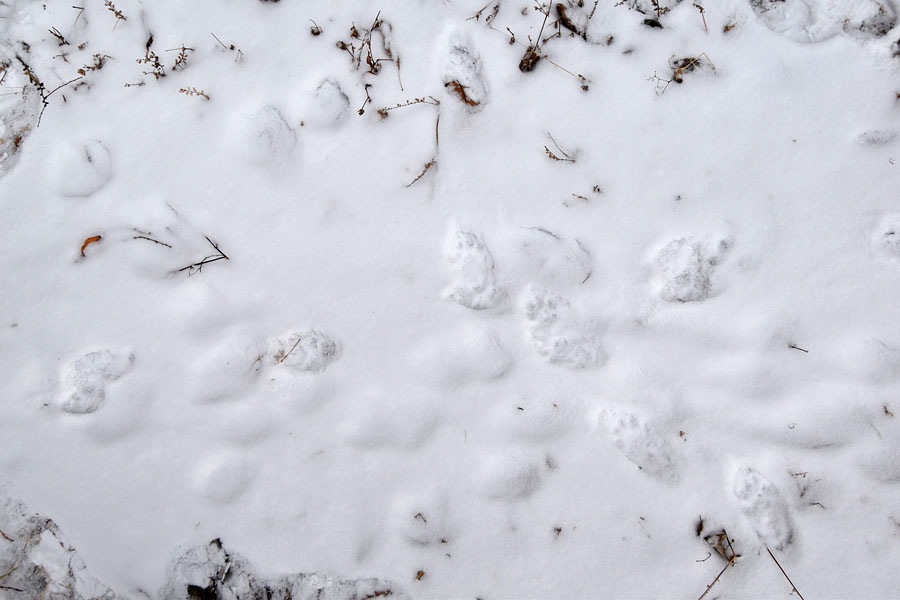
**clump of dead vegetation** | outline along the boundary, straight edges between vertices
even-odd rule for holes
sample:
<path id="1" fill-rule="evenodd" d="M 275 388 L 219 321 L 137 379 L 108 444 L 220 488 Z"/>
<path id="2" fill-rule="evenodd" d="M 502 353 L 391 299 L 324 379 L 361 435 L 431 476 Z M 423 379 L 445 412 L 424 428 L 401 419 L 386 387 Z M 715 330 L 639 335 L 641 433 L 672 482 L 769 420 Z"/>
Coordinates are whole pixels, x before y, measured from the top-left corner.
<path id="1" fill-rule="evenodd" d="M 677 57 L 673 55 L 669 60 L 669 67 L 671 70 L 670 78 L 660 77 L 656 72 L 648 78 L 648 81 L 655 82 L 655 87 L 657 95 L 663 95 L 670 84 L 673 83 L 682 84 L 686 74 L 708 68 L 715 71 L 716 67 L 705 52 L 702 52 L 696 56 Z"/>
<path id="2" fill-rule="evenodd" d="M 116 20 L 115 22 L 114 29 L 117 27 L 120 21 L 127 21 L 127 18 L 122 11 L 118 9 L 114 3 L 110 0 L 105 0 L 104 4 L 109 11 L 114 15 Z"/>
<path id="3" fill-rule="evenodd" d="M 184 95 L 199 97 L 204 99 L 208 101 L 210 97 L 204 90 L 193 87 L 187 87 L 185 88 L 180 88 L 178 93 L 186 94 Z"/>
<path id="4" fill-rule="evenodd" d="M 347 52 L 356 68 L 360 69 L 364 61 L 368 68 L 367 72 L 373 75 L 377 75 L 381 69 L 381 62 L 394 62 L 390 41 L 391 37 L 390 24 L 381 19 L 379 11 L 369 28 L 358 28 L 355 23 L 351 25 L 349 33 L 349 41 L 339 40 L 335 45 L 341 50 Z M 385 56 L 380 58 L 375 58 L 376 53 L 373 47 L 373 36 L 376 32 L 381 40 L 381 48 Z"/>

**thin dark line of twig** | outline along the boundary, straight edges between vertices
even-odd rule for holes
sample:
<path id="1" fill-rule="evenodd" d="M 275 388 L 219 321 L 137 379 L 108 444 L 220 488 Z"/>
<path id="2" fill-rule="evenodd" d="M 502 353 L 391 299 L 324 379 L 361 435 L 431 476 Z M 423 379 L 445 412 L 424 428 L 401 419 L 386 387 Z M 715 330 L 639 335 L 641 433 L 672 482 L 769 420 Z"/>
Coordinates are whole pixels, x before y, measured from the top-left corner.
<path id="1" fill-rule="evenodd" d="M 766 546 L 767 551 L 782 573 L 791 585 L 792 587 L 792 592 L 796 592 L 800 599 L 800 600 L 804 600 L 802 595 L 793 583 L 790 578 L 782 567 L 769 548 Z"/>

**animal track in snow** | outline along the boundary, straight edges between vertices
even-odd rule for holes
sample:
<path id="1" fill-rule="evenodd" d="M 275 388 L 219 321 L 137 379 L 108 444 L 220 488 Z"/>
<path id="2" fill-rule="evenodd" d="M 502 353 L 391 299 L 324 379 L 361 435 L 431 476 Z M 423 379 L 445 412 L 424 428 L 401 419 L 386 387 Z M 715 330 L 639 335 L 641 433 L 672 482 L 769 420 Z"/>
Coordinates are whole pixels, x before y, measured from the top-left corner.
<path id="1" fill-rule="evenodd" d="M 216 504 L 227 504 L 234 500 L 247 491 L 252 480 L 251 473 L 244 458 L 236 453 L 227 451 L 207 456 L 201 459 L 193 467 L 193 485 L 200 495 Z"/>
<path id="2" fill-rule="evenodd" d="M 52 155 L 50 166 L 57 190 L 61 195 L 69 197 L 86 197 L 100 190 L 110 180 L 112 172 L 111 159 L 108 149 L 100 141 L 94 141 L 86 144 L 78 143 L 72 144 L 64 143 L 59 146 Z"/>
<path id="3" fill-rule="evenodd" d="M 499 245 L 498 256 L 502 258 L 497 269 L 504 279 L 518 281 L 524 284 L 535 284 L 550 289 L 557 290 L 567 287 L 580 285 L 588 279 L 592 272 L 592 260 L 590 254 L 581 242 L 575 239 L 567 239 L 547 229 L 539 227 L 518 227 L 509 235 L 504 237 Z"/>
<path id="4" fill-rule="evenodd" d="M 133 353 L 117 349 L 106 348 L 89 352 L 65 366 L 62 377 L 63 393 L 60 403 L 62 409 L 67 412 L 81 414 L 95 412 L 105 400 L 107 383 L 117 380 L 129 370 L 135 358 Z"/>
<path id="5" fill-rule="evenodd" d="M 12 168 L 24 143 L 32 128 L 30 124 L 35 123 L 42 107 L 40 96 L 36 89 L 27 84 L 31 83 L 21 69 L 5 69 L 5 86 L 22 90 L 17 94 L 5 94 L 0 97 L 0 177 Z"/>
<path id="6" fill-rule="evenodd" d="M 733 477 L 733 492 L 745 517 L 762 542 L 768 547 L 784 551 L 793 541 L 794 534 L 788 507 L 779 490 L 756 470 L 746 465 L 741 465 Z"/>
<path id="7" fill-rule="evenodd" d="M 438 425 L 436 402 L 431 400 L 426 393 L 419 395 L 398 391 L 390 392 L 376 388 L 366 392 L 360 397 L 355 398 L 354 408 L 340 425 L 340 429 L 347 441 L 354 446 L 362 448 L 380 448 L 389 447 L 405 449 L 414 449 L 426 441 Z"/>
<path id="8" fill-rule="evenodd" d="M 657 251 L 653 259 L 653 266 L 656 272 L 654 282 L 660 296 L 663 300 L 682 303 L 702 301 L 717 294 L 721 290 L 716 271 L 730 247 L 728 239 L 720 238 L 712 240 L 693 237 L 672 239 Z"/>
<path id="9" fill-rule="evenodd" d="M 524 294 L 524 315 L 528 334 L 535 349 L 551 363 L 565 365 L 575 368 L 584 368 L 597 365 L 604 360 L 600 339 L 599 327 L 576 313 L 565 298 L 540 288 L 530 287 Z"/>
<path id="10" fill-rule="evenodd" d="M 191 394 L 202 401 L 213 401 L 230 397 L 243 391 L 252 383 L 262 368 L 266 349 L 263 341 L 241 331 L 234 331 L 225 335 L 206 352 L 201 355 L 190 368 L 195 375 L 191 380 L 193 389 Z"/>
<path id="11" fill-rule="evenodd" d="M 876 130 L 874 129 L 861 132 L 858 136 L 859 142 L 865 145 L 877 146 L 881 146 L 889 144 L 897 138 L 897 132 L 893 130 Z"/>
<path id="12" fill-rule="evenodd" d="M 847 370 L 865 383 L 881 383 L 895 381 L 900 378 L 900 348 L 888 344 L 877 339 L 867 339 L 863 340 L 854 340 L 842 346 L 842 350 L 839 360 L 839 367 Z"/>
<path id="13" fill-rule="evenodd" d="M 392 511 L 392 522 L 395 529 L 406 541 L 413 545 L 420 546 L 436 545 L 447 541 L 450 535 L 447 529 L 447 504 L 445 499 L 437 493 L 416 494 L 402 494 L 395 499 Z"/>
<path id="14" fill-rule="evenodd" d="M 887 255 L 900 260 L 900 214 L 891 214 L 883 217 L 876 227 L 873 233 L 873 241 L 876 246 Z"/>
<path id="15" fill-rule="evenodd" d="M 506 433 L 510 439 L 521 442 L 536 444 L 558 439 L 571 430 L 575 417 L 573 410 L 561 402 L 555 402 L 549 398 L 517 398 L 498 406 L 492 412 L 492 421 L 498 428 Z"/>
<path id="16" fill-rule="evenodd" d="M 290 368 L 296 370 L 317 373 L 325 370 L 328 365 L 338 358 L 340 349 L 338 343 L 331 337 L 324 333 L 310 329 L 292 333 L 284 337 L 273 339 L 270 344 L 270 352 L 276 365 Z"/>
<path id="17" fill-rule="evenodd" d="M 427 383 L 445 389 L 454 389 L 467 384 L 492 381 L 503 377 L 513 365 L 513 361 L 508 351 L 493 332 L 475 324 L 467 324 L 449 334 L 428 340 L 415 348 L 410 355 L 410 363 L 415 370 L 418 378 Z"/>
<path id="18" fill-rule="evenodd" d="M 520 458 L 511 456 L 493 456 L 484 460 L 479 474 L 481 491 L 484 496 L 489 498 L 510 501 L 526 499 L 537 491 L 541 485 L 541 476 L 539 468 L 534 464 Z"/>
<path id="19" fill-rule="evenodd" d="M 482 71 L 482 60 L 470 50 L 471 42 L 461 35 L 454 35 L 442 70 L 442 82 L 452 97 L 463 102 L 470 107 L 482 106 L 488 100 L 488 90 Z"/>
<path id="20" fill-rule="evenodd" d="M 257 165 L 270 165 L 279 166 L 289 161 L 296 143 L 296 134 L 287 122 L 279 109 L 271 105 L 267 105 L 254 111 L 234 116 L 231 131 L 231 143 L 235 151 L 245 159 Z"/>
<path id="21" fill-rule="evenodd" d="M 266 370 L 266 376 L 277 396 L 303 413 L 310 413 L 316 410 L 331 397 L 332 391 L 328 379 L 321 376 L 324 370 L 340 356 L 340 345 L 330 335 L 311 329 L 298 331 L 270 341 Z"/>
<path id="22" fill-rule="evenodd" d="M 896 24 L 896 13 L 888 3 L 880 0 L 750 0 L 751 7 L 766 27 L 795 41 L 802 42 L 819 42 L 830 38 L 843 31 L 851 36 L 863 39 L 880 37 L 888 33 Z"/>
<path id="23" fill-rule="evenodd" d="M 600 419 L 607 429 L 614 446 L 630 461 L 642 471 L 655 478 L 665 482 L 672 482 L 678 479 L 678 470 L 675 463 L 673 448 L 662 432 L 657 431 L 636 415 L 627 411 L 602 411 Z"/>
<path id="24" fill-rule="evenodd" d="M 309 113 L 305 116 L 305 121 L 313 125 L 324 127 L 333 126 L 343 119 L 349 112 L 349 99 L 337 80 L 328 78 L 321 80 L 312 96 L 308 109 Z"/>
<path id="25" fill-rule="evenodd" d="M 506 292 L 497 285 L 494 273 L 494 262 L 491 252 L 480 238 L 473 233 L 459 229 L 451 233 L 446 246 L 445 257 L 457 276 L 444 293 L 447 298 L 463 306 L 476 310 L 488 309 L 502 304 L 507 298 Z"/>
<path id="26" fill-rule="evenodd" d="M 305 372 L 298 372 L 287 369 L 275 368 L 269 375 L 269 381 L 276 397 L 302 414 L 309 414 L 319 409 L 331 399 L 334 393 L 333 387 L 328 379 L 313 373 Z"/>

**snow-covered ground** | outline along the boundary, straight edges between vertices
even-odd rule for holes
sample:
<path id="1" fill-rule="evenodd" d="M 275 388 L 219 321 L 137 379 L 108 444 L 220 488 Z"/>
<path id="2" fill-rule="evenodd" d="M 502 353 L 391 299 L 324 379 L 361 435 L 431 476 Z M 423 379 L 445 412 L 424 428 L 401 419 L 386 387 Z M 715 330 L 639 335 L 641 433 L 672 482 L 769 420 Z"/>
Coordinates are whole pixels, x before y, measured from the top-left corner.
<path id="1" fill-rule="evenodd" d="M 900 596 L 900 164 L 900 32 L 894 0 L 563 0 L 416 0 L 370 1 L 0 0 L 0 501 L 0 598 L 700 598 L 884 598 Z"/>

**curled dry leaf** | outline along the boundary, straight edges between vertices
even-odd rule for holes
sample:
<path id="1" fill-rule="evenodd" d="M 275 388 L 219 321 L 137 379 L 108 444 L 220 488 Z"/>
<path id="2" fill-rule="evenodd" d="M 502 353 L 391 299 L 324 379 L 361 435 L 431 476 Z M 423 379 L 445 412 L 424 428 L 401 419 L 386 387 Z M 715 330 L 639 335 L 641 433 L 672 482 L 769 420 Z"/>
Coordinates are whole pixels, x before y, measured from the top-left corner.
<path id="1" fill-rule="evenodd" d="M 98 235 L 96 236 L 88 237 L 84 242 L 81 248 L 81 255 L 86 257 L 85 250 L 89 245 L 93 243 L 98 242 L 102 239 L 102 236 Z"/>

